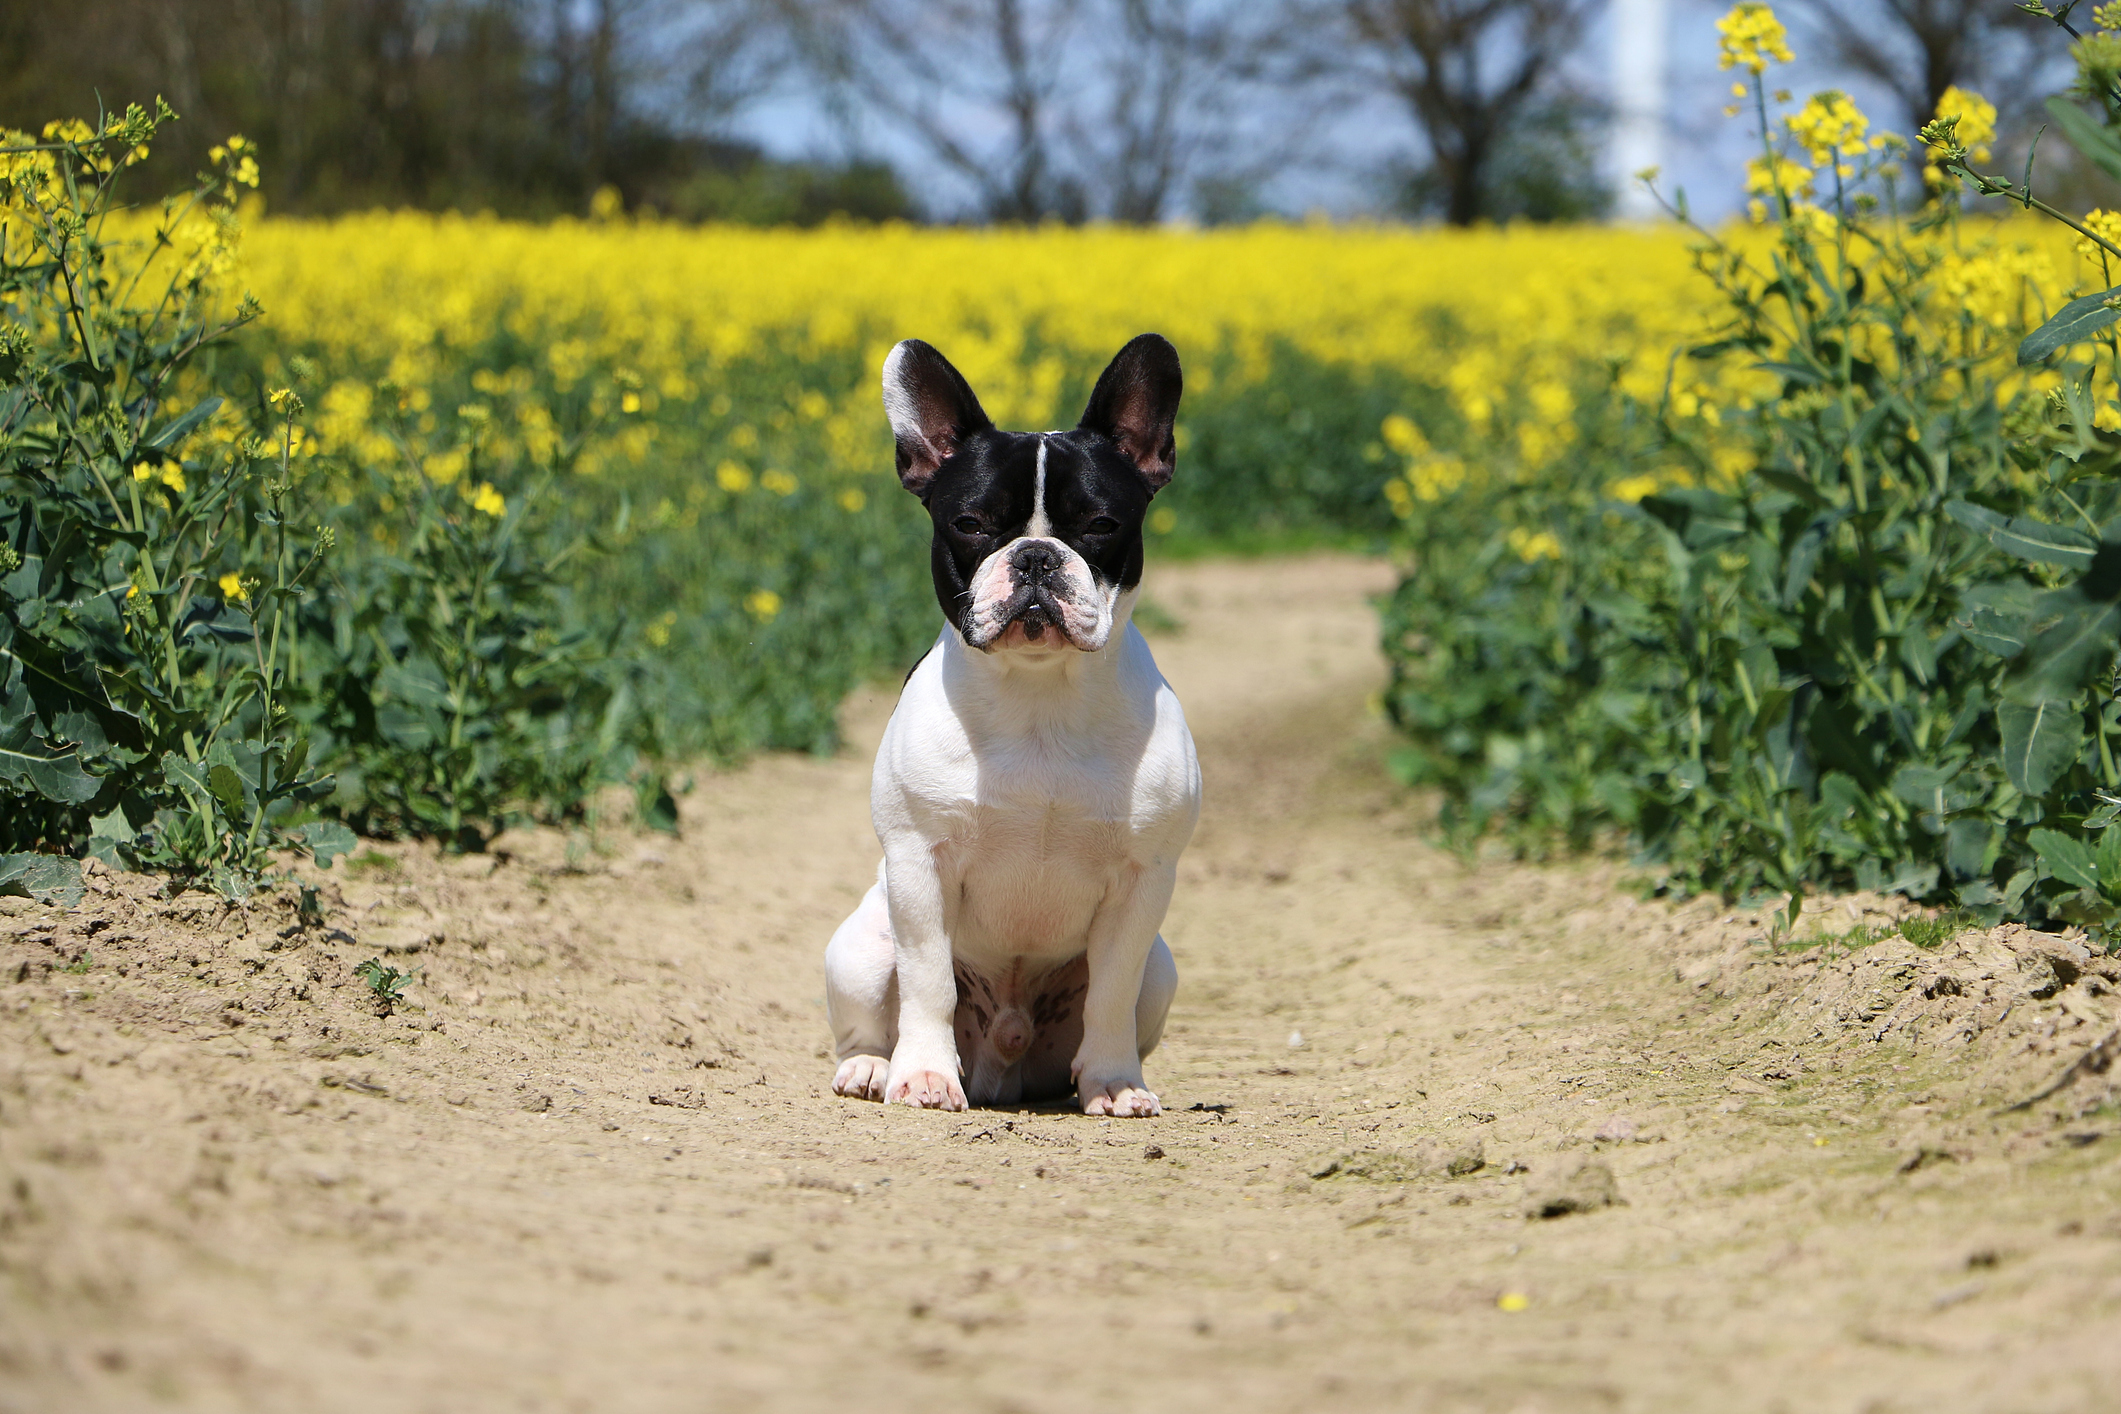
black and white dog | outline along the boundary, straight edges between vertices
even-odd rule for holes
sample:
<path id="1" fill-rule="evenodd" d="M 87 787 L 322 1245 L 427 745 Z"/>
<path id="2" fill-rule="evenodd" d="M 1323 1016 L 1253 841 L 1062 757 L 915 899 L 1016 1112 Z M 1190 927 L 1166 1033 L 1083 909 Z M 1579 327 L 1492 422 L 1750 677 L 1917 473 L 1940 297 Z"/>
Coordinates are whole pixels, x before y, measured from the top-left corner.
<path id="1" fill-rule="evenodd" d="M 1177 700 L 1131 621 L 1143 565 L 1143 520 L 1152 497 L 1172 479 L 1182 375 L 1176 349 L 1158 334 L 1129 341 L 1102 374 L 1075 430 L 1018 434 L 996 430 L 960 373 L 931 345 L 902 341 L 884 363 L 883 388 L 901 482 L 924 502 L 933 520 L 932 574 L 947 626 L 908 679 L 875 760 L 871 815 L 884 852 L 876 883 L 827 946 L 828 1003 L 839 1062 L 833 1085 L 838 1094 L 952 1110 L 1077 1093 L 1085 1113 L 1146 1117 L 1161 1112 L 1141 1065 L 1159 1039 L 1178 976 L 1159 931 L 1199 811 L 1196 752 Z"/>

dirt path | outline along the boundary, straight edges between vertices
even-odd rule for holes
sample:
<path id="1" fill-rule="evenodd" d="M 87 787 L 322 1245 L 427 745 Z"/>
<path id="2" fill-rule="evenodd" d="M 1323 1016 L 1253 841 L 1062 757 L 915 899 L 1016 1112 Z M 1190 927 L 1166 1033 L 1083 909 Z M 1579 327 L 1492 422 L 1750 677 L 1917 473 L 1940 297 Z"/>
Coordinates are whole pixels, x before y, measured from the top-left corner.
<path id="1" fill-rule="evenodd" d="M 679 842 L 614 832 L 601 853 L 542 834 L 507 840 L 499 863 L 395 848 L 326 886 L 322 923 L 304 923 L 290 895 L 241 910 L 107 876 L 72 914 L 0 899 L 0 1410 L 994 1410 L 2095 1410 L 2121 1404 L 2121 1146 L 2108 1069 L 1998 1118 L 2114 1029 L 2121 970 L 2065 939 L 1975 934 L 1926 953 L 1892 940 L 1837 960 L 1768 954 L 1756 918 L 1632 901 L 1609 866 L 1463 866 L 1423 845 L 1417 805 L 1382 782 L 1383 731 L 1364 711 L 1381 671 L 1363 595 L 1386 583 L 1380 565 L 1329 559 L 1162 569 L 1150 588 L 1184 626 L 1154 642 L 1200 738 L 1209 803 L 1166 930 L 1183 978 L 1170 1032 L 1149 1070 L 1168 1111 L 1156 1121 L 1098 1121 L 1054 1111 L 937 1115 L 831 1097 L 818 955 L 875 864 L 864 791 L 885 697 L 850 704 L 855 747 L 841 760 L 774 759 L 699 782 Z M 396 1013 L 381 1017 L 352 967 L 373 955 L 420 972 Z"/>

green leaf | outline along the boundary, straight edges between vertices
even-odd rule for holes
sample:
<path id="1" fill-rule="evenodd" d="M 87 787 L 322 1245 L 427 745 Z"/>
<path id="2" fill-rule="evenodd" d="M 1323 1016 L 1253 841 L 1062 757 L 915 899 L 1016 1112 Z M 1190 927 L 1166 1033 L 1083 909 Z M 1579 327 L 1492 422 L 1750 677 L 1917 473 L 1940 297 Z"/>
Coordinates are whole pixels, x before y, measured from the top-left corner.
<path id="1" fill-rule="evenodd" d="M 84 890 L 80 863 L 74 859 L 46 854 L 18 853 L 0 855 L 0 894 L 31 898 L 69 908 L 79 903 Z"/>
<path id="2" fill-rule="evenodd" d="M 1797 498 L 1818 509 L 1829 509 L 1834 502 L 1809 478 L 1783 469 L 1762 466 L 1755 469 L 1753 474 L 1762 481 Z"/>
<path id="3" fill-rule="evenodd" d="M 218 410 L 225 400 L 218 396 L 209 396 L 146 441 L 143 446 L 161 451 L 171 448 Z"/>
<path id="4" fill-rule="evenodd" d="M 2113 178 L 2121 181 L 2121 145 L 2108 132 L 2104 126 L 2065 96 L 2058 95 L 2047 98 L 2045 106 L 2066 138 L 2081 153 Z"/>
<path id="5" fill-rule="evenodd" d="M 310 823 L 301 829 L 300 837 L 319 867 L 328 869 L 336 857 L 352 852 L 358 845 L 358 839 L 348 827 L 337 821 L 324 820 Z"/>
<path id="6" fill-rule="evenodd" d="M 2045 828 L 2033 828 L 2027 836 L 2041 861 L 2052 875 L 2078 887 L 2095 890 L 2099 888 L 2099 876 L 2092 852 L 2079 840 Z"/>
<path id="7" fill-rule="evenodd" d="M 1782 594 L 1782 608 L 1794 609 L 1801 601 L 1810 584 L 1819 556 L 1846 516 L 1842 511 L 1814 518 L 1795 539 L 1788 550 Z"/>
<path id="8" fill-rule="evenodd" d="M 240 774 L 230 765 L 218 764 L 211 767 L 207 773 L 208 789 L 213 796 L 233 817 L 244 814 L 244 783 Z"/>
<path id="9" fill-rule="evenodd" d="M 1948 809 L 1944 788 L 1957 773 L 1957 768 L 1947 769 L 1910 763 L 1901 767 L 1895 772 L 1891 782 L 1891 790 L 1896 797 L 1919 810 L 1941 813 Z"/>
<path id="10" fill-rule="evenodd" d="M 2006 693 L 2011 700 L 2025 703 L 2074 700 L 2097 672 L 2111 664 L 2121 640 L 2121 574 L 2106 571 L 2121 571 L 2121 549 L 2110 547 L 2102 550 L 2099 561 L 2114 560 L 2111 566 L 2096 566 L 2074 585 L 2042 597 L 2035 613 L 2043 625 L 2025 647 Z"/>
<path id="11" fill-rule="evenodd" d="M 2031 703 L 2005 702 L 1998 710 L 2004 770 L 2013 785 L 2029 796 L 2044 796 L 2055 780 L 2075 762 L 2082 742 L 2082 715 L 2071 703 L 2050 700 Z"/>
<path id="12" fill-rule="evenodd" d="M 2088 566 L 2097 552 L 2098 542 L 2087 532 L 2019 517 L 2012 519 L 2002 528 L 1991 534 L 1990 539 L 1998 548 L 2031 562 L 2053 564 L 2076 568 Z"/>
<path id="13" fill-rule="evenodd" d="M 1988 652 L 2002 658 L 2013 658 L 2025 647 L 2026 625 L 2023 615 L 2007 615 L 1987 605 L 1975 605 L 1967 617 L 1954 621 L 1968 641 Z"/>
<path id="14" fill-rule="evenodd" d="M 115 806 L 104 815 L 91 817 L 89 838 L 86 847 L 86 855 L 99 859 L 114 868 L 121 869 L 133 867 L 128 848 L 137 840 L 137 833 L 122 806 Z"/>
<path id="15" fill-rule="evenodd" d="M 80 804 L 94 798 L 101 786 L 99 779 L 88 774 L 82 767 L 73 748 L 56 748 L 36 735 L 24 723 L 0 735 L 0 784 L 29 790 L 42 798 L 64 804 Z"/>
<path id="16" fill-rule="evenodd" d="M 194 797 L 208 797 L 211 793 L 203 768 L 199 765 L 173 753 L 166 753 L 162 759 L 163 775 L 179 789 Z"/>
<path id="17" fill-rule="evenodd" d="M 2098 832 L 2096 847 L 2094 853 L 2097 872 L 2104 885 L 2104 891 L 2112 895 L 2116 889 L 2121 889 L 2121 830 L 2110 827 Z"/>
<path id="18" fill-rule="evenodd" d="M 1943 508 L 1952 518 L 1981 534 L 1999 549 L 2029 561 L 2078 568 L 2089 567 L 2101 542 L 2085 531 L 2021 517 L 2007 518 L 1990 509 L 1960 500 L 1947 502 Z"/>
<path id="19" fill-rule="evenodd" d="M 2108 302 L 2121 296 L 2121 286 L 2074 299 L 2022 341 L 2018 350 L 2017 361 L 2021 366 L 2039 363 L 2064 347 L 2088 340 L 2121 319 L 2121 307 L 2110 306 Z"/>

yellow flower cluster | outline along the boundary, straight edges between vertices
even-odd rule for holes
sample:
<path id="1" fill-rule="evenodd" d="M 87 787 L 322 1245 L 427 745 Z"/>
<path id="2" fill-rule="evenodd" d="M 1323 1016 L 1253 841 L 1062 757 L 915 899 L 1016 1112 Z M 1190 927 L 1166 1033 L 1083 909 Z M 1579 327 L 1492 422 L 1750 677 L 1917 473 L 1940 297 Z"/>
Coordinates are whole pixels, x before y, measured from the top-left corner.
<path id="1" fill-rule="evenodd" d="M 2094 235 L 2116 246 L 2121 246 L 2121 213 L 2095 207 L 2082 218 L 2081 224 Z M 2076 252 L 2085 260 L 2099 260 L 2106 252 L 2095 240 L 2080 237 L 2075 243 Z"/>
<path id="2" fill-rule="evenodd" d="M 1790 63 L 1794 57 L 1788 46 L 1786 29 L 1767 4 L 1749 0 L 1737 5 L 1716 24 L 1719 34 L 1719 67 L 1726 70 L 1741 66 L 1757 76 L 1772 62 Z"/>
<path id="3" fill-rule="evenodd" d="M 1845 178 L 1855 175 L 1855 168 L 1841 159 L 1860 156 L 1883 147 L 1886 140 L 1883 136 L 1866 137 L 1870 121 L 1844 92 L 1829 90 L 1812 95 L 1798 112 L 1785 122 L 1790 134 L 1820 168 L 1832 165 L 1834 171 Z"/>

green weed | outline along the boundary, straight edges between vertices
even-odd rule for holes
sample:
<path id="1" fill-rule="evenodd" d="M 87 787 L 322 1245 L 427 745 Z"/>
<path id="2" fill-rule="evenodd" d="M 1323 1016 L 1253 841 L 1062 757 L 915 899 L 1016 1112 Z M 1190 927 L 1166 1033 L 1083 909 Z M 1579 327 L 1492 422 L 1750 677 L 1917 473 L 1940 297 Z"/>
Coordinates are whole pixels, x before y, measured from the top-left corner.
<path id="1" fill-rule="evenodd" d="M 416 980 L 416 973 L 400 970 L 386 964 L 377 958 L 371 958 L 357 965 L 354 970 L 355 975 L 368 987 L 380 1005 L 393 1006 L 403 1000 L 404 989 Z"/>

